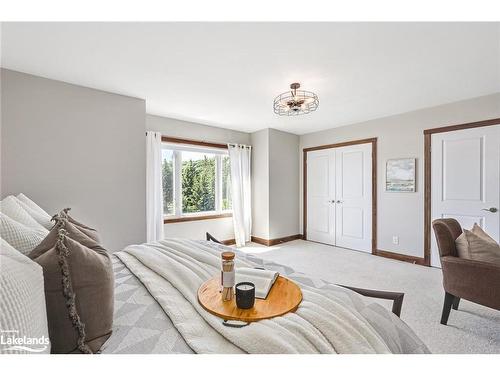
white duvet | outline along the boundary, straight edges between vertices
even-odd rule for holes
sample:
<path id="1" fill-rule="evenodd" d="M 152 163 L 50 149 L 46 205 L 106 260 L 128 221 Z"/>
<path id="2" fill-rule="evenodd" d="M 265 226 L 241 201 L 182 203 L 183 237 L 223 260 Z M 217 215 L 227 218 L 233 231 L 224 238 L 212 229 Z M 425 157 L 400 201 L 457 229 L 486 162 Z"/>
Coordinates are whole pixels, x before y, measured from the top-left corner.
<path id="1" fill-rule="evenodd" d="M 218 274 L 220 265 L 220 252 L 199 242 L 194 241 L 169 239 L 155 243 L 129 246 L 115 255 L 136 275 L 162 307 L 190 347 L 197 353 L 390 353 L 389 349 L 377 332 L 361 314 L 338 298 L 333 291 L 317 289 L 302 285 L 303 300 L 296 312 L 279 317 L 253 323 L 243 328 L 233 328 L 224 326 L 221 319 L 205 311 L 199 304 L 197 298 L 197 290 L 204 281 Z M 247 262 L 237 258 L 235 267 L 253 267 Z"/>

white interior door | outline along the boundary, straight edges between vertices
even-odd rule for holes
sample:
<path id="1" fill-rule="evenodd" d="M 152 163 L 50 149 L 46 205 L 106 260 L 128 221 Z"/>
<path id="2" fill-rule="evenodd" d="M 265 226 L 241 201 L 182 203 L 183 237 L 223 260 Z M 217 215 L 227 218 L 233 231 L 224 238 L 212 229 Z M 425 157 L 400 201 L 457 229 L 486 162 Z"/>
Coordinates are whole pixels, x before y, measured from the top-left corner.
<path id="1" fill-rule="evenodd" d="M 321 242 L 326 244 L 335 245 L 335 220 L 334 205 L 332 202 L 335 197 L 335 151 L 332 149 L 322 150 L 308 152 L 307 159 L 307 239 L 313 241 Z"/>
<path id="2" fill-rule="evenodd" d="M 431 212 L 432 220 L 439 218 L 454 218 L 458 220 L 463 228 L 470 229 L 475 222 L 497 241 L 499 241 L 500 229 L 499 208 L 500 204 L 500 125 L 433 134 L 431 144 L 431 163 L 432 167 L 431 178 Z M 439 255 L 434 235 L 432 236 L 431 249 L 431 266 L 440 267 Z"/>
<path id="3" fill-rule="evenodd" d="M 336 201 L 335 205 L 336 217 L 336 245 L 342 247 L 359 250 L 371 253 L 372 247 L 372 163 L 372 145 L 372 143 L 336 148 Z"/>
<path id="4" fill-rule="evenodd" d="M 308 152 L 307 163 L 307 239 L 310 240 L 352 249 L 371 252 L 372 212 L 372 183 L 371 144 L 356 145 Z"/>

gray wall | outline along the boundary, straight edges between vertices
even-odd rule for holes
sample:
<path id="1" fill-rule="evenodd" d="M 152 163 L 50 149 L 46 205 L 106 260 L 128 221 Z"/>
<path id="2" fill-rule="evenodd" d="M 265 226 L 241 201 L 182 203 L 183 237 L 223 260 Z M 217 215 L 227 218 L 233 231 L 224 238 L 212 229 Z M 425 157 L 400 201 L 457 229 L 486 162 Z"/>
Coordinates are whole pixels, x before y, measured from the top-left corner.
<path id="1" fill-rule="evenodd" d="M 269 238 L 273 239 L 293 235 L 300 233 L 299 228 L 299 202 L 296 198 L 299 193 L 299 155 L 298 151 L 299 147 L 299 136 L 274 129 L 270 129 L 269 134 Z"/>
<path id="2" fill-rule="evenodd" d="M 99 230 L 105 246 L 112 251 L 119 251 L 127 244 L 145 242 L 145 104 L 144 100 L 114 94 L 16 72 L 2 69 L 1 164 L 1 196 L 23 192 L 51 214 L 65 207 L 72 207 L 72 214 L 78 220 Z"/>
<path id="3" fill-rule="evenodd" d="M 250 135 L 249 133 L 237 131 L 190 122 L 147 114 L 146 117 L 146 129 L 160 132 L 164 135 L 174 137 L 190 139 L 201 141 L 220 143 L 231 143 L 250 144 Z"/>
<path id="4" fill-rule="evenodd" d="M 231 143 L 250 144 L 250 133 L 236 131 L 189 122 L 174 119 L 151 115 L 146 115 L 146 129 L 151 130 L 158 131 L 167 136 L 197 140 L 202 141 L 222 143 Z M 169 237 L 173 237 L 197 239 L 205 239 L 205 234 L 207 231 L 220 240 L 234 239 L 234 231 L 232 218 L 221 218 L 219 219 L 214 219 L 198 221 L 173 223 L 165 224 L 164 229 L 165 236 Z"/>
<path id="5" fill-rule="evenodd" d="M 274 129 L 265 129 L 251 134 L 252 150 L 252 181 L 253 205 L 252 209 L 253 225 L 252 235 L 269 240 L 299 234 L 299 203 L 297 199 L 299 180 L 299 156 L 298 152 L 299 142 L 299 136 Z"/>
<path id="6" fill-rule="evenodd" d="M 260 238 L 269 239 L 269 129 L 264 129 L 251 134 L 252 154 L 251 166 L 252 180 L 252 235 Z"/>
<path id="7" fill-rule="evenodd" d="M 423 129 L 477 121 L 500 117 L 500 93 L 430 108 L 423 109 L 385 118 L 378 119 L 357 124 L 304 135 L 300 137 L 300 155 L 303 148 L 373 137 L 378 137 L 378 160 L 377 164 L 378 198 L 378 221 L 377 225 L 378 249 L 416 256 L 423 257 L 423 148 Z M 388 193 L 384 191 L 385 181 L 385 164 L 388 159 L 406 157 L 417 157 L 417 191 L 413 193 Z M 300 226 L 302 230 L 302 183 L 298 198 L 300 202 Z M 399 245 L 393 245 L 391 236 L 399 236 Z M 302 181 L 302 157 L 300 163 L 300 181 Z"/>

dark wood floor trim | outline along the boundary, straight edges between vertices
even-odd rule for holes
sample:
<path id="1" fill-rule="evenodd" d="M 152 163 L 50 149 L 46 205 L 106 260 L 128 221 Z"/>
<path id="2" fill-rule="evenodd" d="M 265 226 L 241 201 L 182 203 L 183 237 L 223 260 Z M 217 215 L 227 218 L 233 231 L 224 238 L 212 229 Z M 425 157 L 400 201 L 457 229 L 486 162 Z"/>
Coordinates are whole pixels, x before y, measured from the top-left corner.
<path id="1" fill-rule="evenodd" d="M 272 246 L 291 241 L 301 239 L 304 237 L 300 234 L 295 234 L 297 235 L 293 235 L 279 238 L 271 239 L 265 239 L 258 237 L 253 236 L 251 237 L 251 241 L 265 246 Z"/>
<path id="2" fill-rule="evenodd" d="M 257 243 L 265 246 L 269 246 L 270 240 L 269 240 L 254 236 L 251 236 L 251 242 Z"/>
<path id="3" fill-rule="evenodd" d="M 216 148 L 222 149 L 226 149 L 228 148 L 227 144 L 222 144 L 210 142 L 201 141 L 189 139 L 175 138 L 177 137 L 162 136 L 162 142 L 172 143 L 187 144 L 197 146 Z"/>
<path id="4" fill-rule="evenodd" d="M 436 128 L 426 129 L 423 131 L 424 137 L 424 259 L 425 265 L 430 266 L 431 254 L 431 242 L 432 234 L 431 230 L 432 208 L 431 204 L 432 200 L 431 193 L 431 188 L 432 184 L 431 177 L 432 168 L 431 161 L 431 138 L 432 134 L 468 129 L 489 126 L 500 125 L 500 118 L 495 118 L 486 120 Z"/>
<path id="5" fill-rule="evenodd" d="M 377 199 L 378 195 L 377 176 L 377 138 L 367 138 L 363 139 L 350 141 L 306 148 L 303 149 L 303 233 L 302 238 L 307 241 L 307 153 L 312 151 L 349 146 L 368 143 L 372 143 L 372 255 L 377 251 Z"/>
<path id="6" fill-rule="evenodd" d="M 411 263 L 419 265 L 425 266 L 427 265 L 424 258 L 416 257 L 403 254 L 395 253 L 387 251 L 377 249 L 374 254 L 378 256 L 379 256 L 392 259 Z"/>
<path id="7" fill-rule="evenodd" d="M 208 215 L 196 216 L 188 216 L 172 218 L 165 218 L 164 220 L 164 224 L 176 223 L 183 222 L 196 221 L 203 220 L 207 220 L 223 218 L 232 217 L 232 213 L 225 213 L 221 214 Z"/>

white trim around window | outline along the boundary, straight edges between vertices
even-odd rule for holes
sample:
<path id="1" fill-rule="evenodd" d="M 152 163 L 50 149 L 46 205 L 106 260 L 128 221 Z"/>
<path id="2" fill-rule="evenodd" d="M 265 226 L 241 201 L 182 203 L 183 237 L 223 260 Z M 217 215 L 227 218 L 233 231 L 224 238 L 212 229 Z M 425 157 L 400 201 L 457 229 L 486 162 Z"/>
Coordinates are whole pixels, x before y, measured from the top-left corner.
<path id="1" fill-rule="evenodd" d="M 222 210 L 223 194 L 223 157 L 228 155 L 227 149 L 216 148 L 185 144 L 162 142 L 162 149 L 173 151 L 173 190 L 174 214 L 164 215 L 164 223 L 171 223 L 196 220 L 202 220 L 228 217 L 232 217 L 232 209 L 226 210 Z M 182 151 L 189 152 L 197 152 L 215 155 L 215 210 L 190 213 L 182 213 Z"/>

